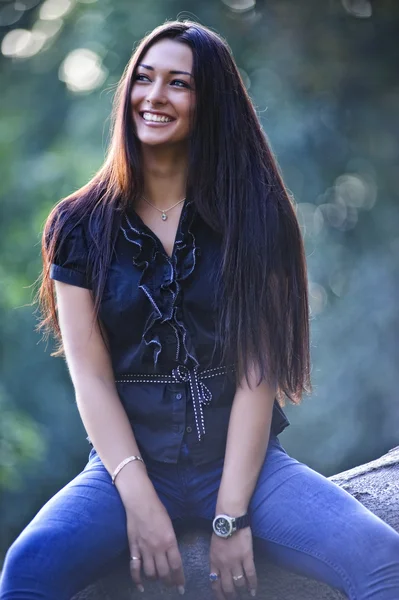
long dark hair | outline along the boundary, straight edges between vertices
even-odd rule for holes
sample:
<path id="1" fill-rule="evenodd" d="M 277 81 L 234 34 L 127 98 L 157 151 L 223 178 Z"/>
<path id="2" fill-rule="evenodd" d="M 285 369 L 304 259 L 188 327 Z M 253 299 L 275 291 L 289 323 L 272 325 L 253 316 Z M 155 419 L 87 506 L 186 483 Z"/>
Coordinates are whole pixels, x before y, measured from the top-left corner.
<path id="1" fill-rule="evenodd" d="M 46 221 L 42 240 L 43 269 L 38 298 L 43 317 L 37 328 L 47 336 L 51 331 L 59 344 L 55 356 L 63 353 L 53 285 L 49 272 L 56 246 L 81 219 L 88 217 L 93 238 L 88 250 L 88 266 L 92 275 L 95 313 L 97 317 L 115 241 L 115 219 L 143 194 L 143 183 L 139 142 L 135 135 L 130 106 L 130 95 L 137 65 L 151 45 L 166 37 L 188 45 L 193 53 L 193 70 L 196 92 L 196 105 L 190 141 L 187 194 L 204 220 L 221 235 L 222 247 L 218 295 L 219 300 L 218 337 L 224 362 L 237 364 L 237 382 L 245 375 L 247 379 L 254 366 L 259 377 L 276 385 L 279 400 L 283 405 L 285 396 L 295 403 L 300 402 L 303 392 L 310 392 L 309 320 L 306 265 L 303 242 L 292 201 L 287 192 L 274 157 L 226 42 L 211 30 L 196 23 L 175 21 L 159 26 L 141 41 L 126 67 L 117 88 L 112 116 L 111 140 L 104 164 L 86 185 L 57 204 Z"/>

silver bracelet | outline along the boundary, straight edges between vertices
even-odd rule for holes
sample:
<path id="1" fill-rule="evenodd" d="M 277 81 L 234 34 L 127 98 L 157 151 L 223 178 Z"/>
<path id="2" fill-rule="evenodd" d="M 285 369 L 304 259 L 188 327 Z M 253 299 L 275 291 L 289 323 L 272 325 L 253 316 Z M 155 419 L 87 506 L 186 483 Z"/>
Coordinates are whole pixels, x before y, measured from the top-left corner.
<path id="1" fill-rule="evenodd" d="M 117 476 L 124 466 L 133 461 L 140 461 L 144 463 L 144 462 L 141 456 L 130 456 L 125 459 L 117 466 L 112 475 L 112 484 L 115 485 L 115 480 Z"/>

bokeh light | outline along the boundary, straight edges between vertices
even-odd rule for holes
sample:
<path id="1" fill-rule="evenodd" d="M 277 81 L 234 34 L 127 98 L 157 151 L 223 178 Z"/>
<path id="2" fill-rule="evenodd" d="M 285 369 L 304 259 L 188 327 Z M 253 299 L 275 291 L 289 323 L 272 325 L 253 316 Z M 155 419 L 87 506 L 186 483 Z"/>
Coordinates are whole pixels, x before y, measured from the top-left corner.
<path id="1" fill-rule="evenodd" d="M 336 296 L 340 297 L 344 294 L 347 283 L 347 277 L 342 269 L 338 269 L 330 274 L 329 281 L 329 286 L 331 290 Z"/>
<path id="2" fill-rule="evenodd" d="M 249 90 L 251 86 L 251 80 L 248 74 L 243 68 L 239 68 L 239 71 L 244 84 L 247 90 Z"/>
<path id="3" fill-rule="evenodd" d="M 46 0 L 41 6 L 39 15 L 41 19 L 46 20 L 53 20 L 58 19 L 62 17 L 68 13 L 72 8 L 75 3 L 71 0 Z"/>
<path id="4" fill-rule="evenodd" d="M 102 85 L 106 78 L 108 73 L 102 64 L 100 56 L 92 50 L 81 48 L 69 53 L 60 67 L 59 72 L 59 78 L 64 81 L 69 89 L 74 92 L 86 92 L 91 91 Z"/>
<path id="5" fill-rule="evenodd" d="M 19 58 L 28 58 L 38 53 L 42 49 L 48 37 L 41 31 L 30 31 L 26 29 L 15 29 L 8 32 L 3 38 L 1 46 L 1 51 L 4 56 Z"/>
<path id="6" fill-rule="evenodd" d="M 328 296 L 325 288 L 321 285 L 313 281 L 309 281 L 309 300 L 310 312 L 312 316 L 320 315 L 325 308 L 327 304 L 328 300 Z"/>
<path id="7" fill-rule="evenodd" d="M 349 230 L 355 227 L 359 218 L 359 210 L 369 210 L 373 208 L 377 199 L 377 186 L 374 177 L 372 173 L 345 173 L 337 177 L 333 187 L 328 188 L 323 194 L 318 196 L 317 201 L 318 206 L 325 220 L 333 227 L 340 230 L 345 231 Z"/>
<path id="8" fill-rule="evenodd" d="M 342 4 L 346 11 L 352 15 L 359 18 L 370 18 L 372 15 L 372 6 L 370 0 L 342 0 Z"/>
<path id="9" fill-rule="evenodd" d="M 6 27 L 15 24 L 21 18 L 25 11 L 18 9 L 13 2 L 12 4 L 8 4 L 4 6 L 0 9 L 0 27 Z"/>
<path id="10" fill-rule="evenodd" d="M 377 197 L 377 189 L 375 181 L 370 177 L 366 177 L 362 175 L 354 173 L 347 173 L 338 177 L 335 183 L 336 194 L 345 201 L 345 205 L 370 210 L 375 204 Z"/>
<path id="11" fill-rule="evenodd" d="M 249 11 L 255 8 L 256 4 L 256 0 L 222 0 L 223 4 L 224 4 L 230 9 L 235 12 L 244 12 Z"/>
<path id="12" fill-rule="evenodd" d="M 319 207 L 311 203 L 300 202 L 297 206 L 296 210 L 299 223 L 305 238 L 316 236 L 321 232 L 324 222 L 323 214 Z"/>

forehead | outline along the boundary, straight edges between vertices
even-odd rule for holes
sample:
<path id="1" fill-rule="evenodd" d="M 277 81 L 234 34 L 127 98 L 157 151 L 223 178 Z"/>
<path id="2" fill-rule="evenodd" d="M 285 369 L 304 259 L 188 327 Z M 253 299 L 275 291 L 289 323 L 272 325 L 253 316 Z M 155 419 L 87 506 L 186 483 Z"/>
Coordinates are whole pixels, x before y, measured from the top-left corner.
<path id="1" fill-rule="evenodd" d="M 192 68 L 193 58 L 191 49 L 186 44 L 169 39 L 165 39 L 157 42 L 149 48 L 140 61 L 140 63 L 143 63 L 152 67 L 156 70 L 163 70 L 167 71 L 174 70 L 182 70 L 192 72 Z"/>

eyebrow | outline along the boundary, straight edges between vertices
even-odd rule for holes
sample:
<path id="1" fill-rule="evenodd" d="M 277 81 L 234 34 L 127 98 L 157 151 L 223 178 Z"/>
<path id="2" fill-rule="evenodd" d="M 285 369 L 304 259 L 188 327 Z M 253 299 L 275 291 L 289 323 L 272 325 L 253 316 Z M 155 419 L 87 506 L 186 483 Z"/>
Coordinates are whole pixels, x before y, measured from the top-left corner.
<path id="1" fill-rule="evenodd" d="M 190 73 L 185 71 L 176 70 L 172 70 L 168 72 L 171 74 L 182 74 L 187 75 L 191 77 L 193 77 L 194 76 Z M 137 65 L 140 67 L 142 67 L 149 70 L 154 71 L 154 68 L 151 66 L 141 63 Z"/>

